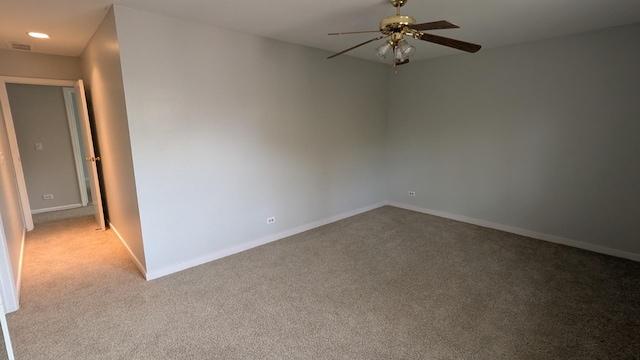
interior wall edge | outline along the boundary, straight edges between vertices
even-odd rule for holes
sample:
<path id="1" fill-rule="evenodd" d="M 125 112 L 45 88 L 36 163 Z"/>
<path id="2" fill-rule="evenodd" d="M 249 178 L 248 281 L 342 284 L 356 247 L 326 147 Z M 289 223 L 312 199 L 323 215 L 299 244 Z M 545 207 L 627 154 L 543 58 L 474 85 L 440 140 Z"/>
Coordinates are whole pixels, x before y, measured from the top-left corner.
<path id="1" fill-rule="evenodd" d="M 387 201 L 383 201 L 372 205 L 363 207 L 326 218 L 260 238 L 243 243 L 221 251 L 217 251 L 188 261 L 166 267 L 146 274 L 146 278 L 148 281 L 156 279 L 213 261 L 273 242 L 319 227 L 338 221 L 388 205 Z"/>
<path id="2" fill-rule="evenodd" d="M 127 243 L 111 222 L 107 218 L 107 222 L 109 225 L 109 229 L 113 231 L 114 233 L 123 245 L 134 263 L 143 276 L 148 280 L 148 274 L 146 268 L 142 264 L 142 263 L 131 249 Z"/>
<path id="3" fill-rule="evenodd" d="M 550 234 L 543 233 L 521 228 L 492 222 L 480 219 L 472 218 L 432 209 L 424 208 L 413 205 L 393 201 L 389 201 L 388 204 L 395 207 L 427 214 L 470 224 L 502 231 L 535 239 L 577 248 L 593 252 L 640 262 L 640 254 L 593 244 Z"/>
<path id="4" fill-rule="evenodd" d="M 123 87 L 118 38 L 114 13 L 114 7 L 110 6 L 103 20 L 94 33 L 80 56 L 80 64 L 87 100 L 91 105 L 93 137 L 96 154 L 101 156 L 101 193 L 107 219 L 112 228 L 116 225 L 119 238 L 125 242 L 125 248 L 135 255 L 136 266 L 144 273 L 147 267 L 138 206 L 138 197 L 135 190 L 135 176 L 131 157 L 130 140 Z"/>

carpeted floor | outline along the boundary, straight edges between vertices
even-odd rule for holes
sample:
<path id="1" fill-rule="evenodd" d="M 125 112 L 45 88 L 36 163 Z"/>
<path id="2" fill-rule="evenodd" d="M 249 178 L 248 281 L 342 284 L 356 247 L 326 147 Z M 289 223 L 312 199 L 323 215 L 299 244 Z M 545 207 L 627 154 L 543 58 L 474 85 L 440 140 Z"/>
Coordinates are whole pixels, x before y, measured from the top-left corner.
<path id="1" fill-rule="evenodd" d="M 87 206 L 74 208 L 72 209 L 49 212 L 42 213 L 38 214 L 33 214 L 32 216 L 34 224 L 40 224 L 48 222 L 65 220 L 67 219 L 80 217 L 94 214 L 94 208 L 92 204 Z"/>
<path id="2" fill-rule="evenodd" d="M 388 206 L 166 277 L 146 283 L 112 232 L 96 231 L 92 216 L 42 224 L 27 236 L 20 311 L 7 315 L 17 359 L 581 359 L 640 358 L 640 263 L 601 255 Z"/>

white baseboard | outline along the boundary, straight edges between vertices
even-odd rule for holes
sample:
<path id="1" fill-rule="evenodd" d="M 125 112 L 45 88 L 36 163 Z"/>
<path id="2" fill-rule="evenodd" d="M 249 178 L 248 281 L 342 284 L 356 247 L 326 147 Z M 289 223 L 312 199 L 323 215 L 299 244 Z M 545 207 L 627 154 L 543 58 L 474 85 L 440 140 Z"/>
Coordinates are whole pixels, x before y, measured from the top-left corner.
<path id="1" fill-rule="evenodd" d="M 31 212 L 32 215 L 37 214 L 56 211 L 67 210 L 78 208 L 83 206 L 79 203 L 77 204 L 73 204 L 55 207 L 39 209 L 32 209 Z"/>
<path id="2" fill-rule="evenodd" d="M 387 205 L 386 201 L 380 203 L 350 211 L 334 216 L 297 227 L 261 238 L 257 239 L 220 251 L 209 254 L 178 264 L 167 267 L 159 270 L 149 272 L 145 275 L 147 280 L 152 280 L 193 267 L 248 250 L 272 242 L 337 221 L 369 211 Z"/>
<path id="3" fill-rule="evenodd" d="M 578 248 L 594 252 L 632 260 L 640 262 L 640 254 L 606 247 L 589 243 L 574 240 L 558 236 L 515 227 L 472 218 L 431 209 L 423 208 L 412 205 L 396 202 L 387 203 L 392 206 L 445 218 L 463 222 L 484 227 L 503 231 L 536 239 Z"/>
<path id="4" fill-rule="evenodd" d="M 121 242 L 122 243 L 132 259 L 134 263 L 139 270 L 145 278 L 146 280 L 147 276 L 147 273 L 145 268 L 133 252 L 120 234 L 110 221 L 108 221 L 109 227 L 116 235 Z"/>

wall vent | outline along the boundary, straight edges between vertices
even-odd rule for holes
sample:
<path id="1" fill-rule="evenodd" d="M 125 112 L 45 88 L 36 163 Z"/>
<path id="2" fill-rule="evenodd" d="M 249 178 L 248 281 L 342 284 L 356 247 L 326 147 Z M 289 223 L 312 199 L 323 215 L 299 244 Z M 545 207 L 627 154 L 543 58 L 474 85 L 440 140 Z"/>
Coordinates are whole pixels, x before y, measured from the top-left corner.
<path id="1" fill-rule="evenodd" d="M 9 48 L 13 50 L 26 51 L 32 51 L 32 49 L 31 45 L 17 42 L 9 41 L 8 40 Z"/>

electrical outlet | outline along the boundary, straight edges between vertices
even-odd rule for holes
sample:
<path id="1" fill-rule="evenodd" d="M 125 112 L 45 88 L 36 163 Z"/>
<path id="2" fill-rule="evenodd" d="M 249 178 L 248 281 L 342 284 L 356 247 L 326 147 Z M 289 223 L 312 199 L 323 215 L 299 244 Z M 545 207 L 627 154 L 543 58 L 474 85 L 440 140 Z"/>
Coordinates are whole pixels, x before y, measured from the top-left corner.
<path id="1" fill-rule="evenodd" d="M 269 217 L 267 220 L 267 224 L 271 224 L 275 223 L 276 220 L 275 217 Z"/>
<path id="2" fill-rule="evenodd" d="M 44 196 L 43 194 L 43 199 L 48 200 L 50 200 L 54 198 L 53 194 L 45 194 Z"/>
<path id="3" fill-rule="evenodd" d="M 408 194 L 409 196 L 414 197 L 416 196 L 416 193 L 413 191 L 409 191 Z"/>

